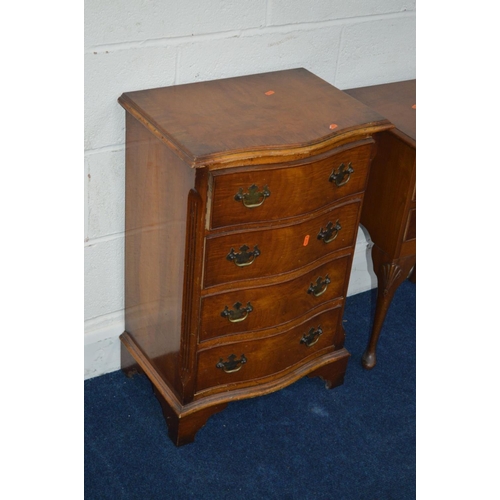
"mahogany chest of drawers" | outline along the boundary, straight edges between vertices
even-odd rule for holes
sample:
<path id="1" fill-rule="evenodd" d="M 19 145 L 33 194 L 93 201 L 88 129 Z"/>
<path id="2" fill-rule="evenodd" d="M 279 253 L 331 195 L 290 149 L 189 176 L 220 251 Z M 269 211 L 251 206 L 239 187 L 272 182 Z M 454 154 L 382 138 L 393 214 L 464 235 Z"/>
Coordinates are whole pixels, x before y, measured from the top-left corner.
<path id="1" fill-rule="evenodd" d="M 122 368 L 126 371 L 141 370 L 150 380 L 163 409 L 171 438 L 177 446 L 193 441 L 197 431 L 212 414 L 223 409 L 228 402 L 262 395 L 282 388 L 305 376 L 321 376 L 330 388 L 342 384 L 349 356 L 344 344 L 342 316 L 366 182 L 373 153 L 373 134 L 392 127 L 382 116 L 306 70 L 296 69 L 249 76 L 124 93 L 118 100 L 126 111 L 126 231 L 125 246 L 126 330 L 122 335 Z"/>

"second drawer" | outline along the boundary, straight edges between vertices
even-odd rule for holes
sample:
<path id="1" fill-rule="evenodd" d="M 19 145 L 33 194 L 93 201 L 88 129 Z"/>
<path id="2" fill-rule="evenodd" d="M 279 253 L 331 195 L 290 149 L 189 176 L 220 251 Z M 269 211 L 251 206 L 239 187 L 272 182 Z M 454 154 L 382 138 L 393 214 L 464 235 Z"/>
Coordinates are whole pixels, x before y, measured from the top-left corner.
<path id="1" fill-rule="evenodd" d="M 361 200 L 357 200 L 347 204 L 335 207 L 315 217 L 299 223 L 281 227 L 246 231 L 223 235 L 215 235 L 206 239 L 204 284 L 205 288 L 223 283 L 271 276 L 296 270 L 338 250 L 349 247 L 353 244 L 356 238 Z"/>

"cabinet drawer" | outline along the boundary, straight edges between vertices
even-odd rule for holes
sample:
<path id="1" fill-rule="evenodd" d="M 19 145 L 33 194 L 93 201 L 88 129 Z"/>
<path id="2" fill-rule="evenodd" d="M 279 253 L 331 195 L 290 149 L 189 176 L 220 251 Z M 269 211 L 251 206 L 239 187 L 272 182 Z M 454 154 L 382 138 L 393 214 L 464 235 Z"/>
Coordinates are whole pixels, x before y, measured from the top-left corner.
<path id="1" fill-rule="evenodd" d="M 412 240 L 416 238 L 416 208 L 414 208 L 409 211 L 403 240 L 404 242 Z"/>
<path id="2" fill-rule="evenodd" d="M 202 341 L 221 336 L 269 328 L 279 325 L 298 318 L 324 303 L 342 296 L 347 278 L 350 257 L 346 256 L 331 261 L 297 278 L 267 286 L 234 290 L 202 298 L 200 340 Z"/>
<path id="3" fill-rule="evenodd" d="M 288 226 L 258 230 L 250 230 L 219 236 L 208 237 L 206 243 L 204 287 L 208 287 L 227 282 L 265 277 L 295 270 L 313 262 L 319 258 L 341 249 L 351 246 L 356 238 L 361 200 L 357 200 L 348 204 L 334 208 L 306 221 Z"/>
<path id="4" fill-rule="evenodd" d="M 215 173 L 213 179 L 213 195 L 211 227 L 216 228 L 259 221 L 281 220 L 320 209 L 343 197 L 363 191 L 366 183 L 372 145 L 372 141 L 368 140 L 356 147 L 341 150 L 322 159 L 311 159 L 299 165 L 268 169 L 257 169 L 235 173 Z"/>
<path id="5" fill-rule="evenodd" d="M 279 334 L 266 338 L 237 342 L 200 351 L 198 356 L 197 387 L 198 392 L 208 388 L 241 382 L 247 382 L 274 374 L 283 370 L 288 369 L 328 347 L 332 349 L 344 347 L 340 345 L 335 345 L 336 342 L 343 343 L 343 331 L 339 326 L 341 306 L 324 312 L 298 326 Z"/>

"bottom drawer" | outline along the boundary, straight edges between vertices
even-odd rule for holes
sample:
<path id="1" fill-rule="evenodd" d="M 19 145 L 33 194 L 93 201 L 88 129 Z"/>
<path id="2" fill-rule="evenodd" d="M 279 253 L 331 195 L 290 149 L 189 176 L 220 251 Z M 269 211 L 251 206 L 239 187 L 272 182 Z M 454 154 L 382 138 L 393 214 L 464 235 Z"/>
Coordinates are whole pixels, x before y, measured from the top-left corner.
<path id="1" fill-rule="evenodd" d="M 251 381 L 275 374 L 301 362 L 326 348 L 342 348 L 344 340 L 343 330 L 339 327 L 341 306 L 317 314 L 306 322 L 291 329 L 271 337 L 237 342 L 200 351 L 198 355 L 197 386 L 197 392 L 222 385 L 238 383 L 244 384 Z"/>

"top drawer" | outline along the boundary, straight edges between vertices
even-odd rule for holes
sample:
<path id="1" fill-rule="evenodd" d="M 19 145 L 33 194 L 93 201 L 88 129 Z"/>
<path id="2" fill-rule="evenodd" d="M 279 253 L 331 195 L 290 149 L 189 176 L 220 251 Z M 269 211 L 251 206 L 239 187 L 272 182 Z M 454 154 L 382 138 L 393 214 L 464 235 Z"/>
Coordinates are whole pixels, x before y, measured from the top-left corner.
<path id="1" fill-rule="evenodd" d="M 215 171 L 213 175 L 213 184 L 211 229 L 254 222 L 280 220 L 311 212 L 328 205 L 337 200 L 364 190 L 367 177 L 373 140 L 368 139 L 334 150 L 319 157 L 310 158 L 295 165 L 261 168 L 255 167 L 232 174 L 230 170 Z"/>

